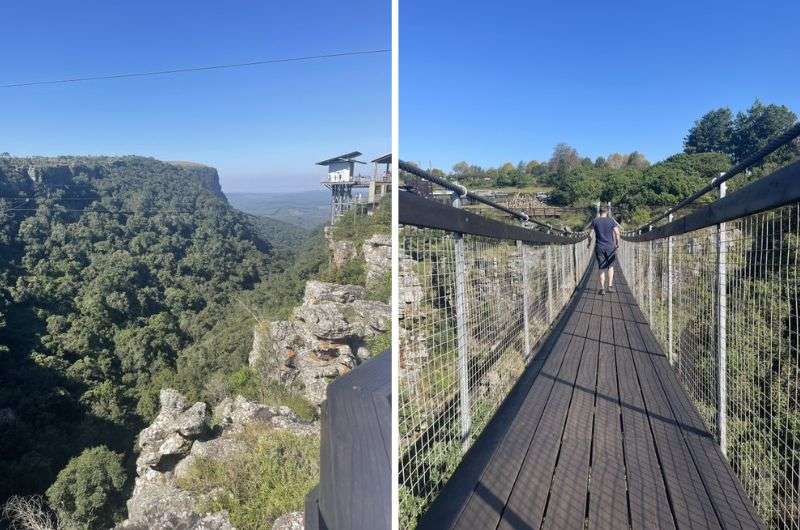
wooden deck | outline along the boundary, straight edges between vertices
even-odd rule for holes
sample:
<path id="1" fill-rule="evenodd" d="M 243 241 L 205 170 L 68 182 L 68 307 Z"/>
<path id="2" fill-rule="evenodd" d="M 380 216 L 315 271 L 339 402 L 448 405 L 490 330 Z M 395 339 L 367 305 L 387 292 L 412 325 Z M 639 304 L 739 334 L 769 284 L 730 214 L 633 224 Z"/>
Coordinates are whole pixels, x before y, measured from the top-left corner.
<path id="1" fill-rule="evenodd" d="M 592 267 L 548 338 L 541 345 L 534 360 L 418 526 L 422 529 L 557 529 L 762 528 L 762 523 L 699 415 L 677 379 L 617 268 L 616 293 L 599 296 L 596 271 Z"/>

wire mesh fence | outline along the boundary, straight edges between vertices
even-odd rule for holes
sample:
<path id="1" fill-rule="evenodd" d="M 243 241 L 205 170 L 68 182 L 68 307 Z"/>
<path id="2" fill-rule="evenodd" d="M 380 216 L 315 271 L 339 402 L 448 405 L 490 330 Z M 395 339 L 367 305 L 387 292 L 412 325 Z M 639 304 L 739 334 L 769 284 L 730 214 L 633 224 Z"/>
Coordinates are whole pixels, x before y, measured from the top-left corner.
<path id="1" fill-rule="evenodd" d="M 401 528 L 414 528 L 416 522 L 458 465 L 465 450 L 480 433 L 530 361 L 536 344 L 545 334 L 570 297 L 578 280 L 587 266 L 590 252 L 584 243 L 561 245 L 536 245 L 515 241 L 457 234 L 435 229 L 402 226 L 399 240 L 400 334 L 399 430 L 400 434 L 400 463 L 399 467 Z"/>
<path id="2" fill-rule="evenodd" d="M 732 467 L 769 528 L 800 529 L 800 331 L 800 306 L 798 274 L 800 245 L 800 204 L 794 204 L 692 232 L 649 242 L 623 241 L 619 252 L 621 265 L 644 314 L 668 355 L 679 378 L 696 405 L 709 429 L 722 441 Z M 725 349 L 724 377 L 720 378 L 720 351 Z M 726 382 L 722 400 L 718 397 L 721 378 Z"/>

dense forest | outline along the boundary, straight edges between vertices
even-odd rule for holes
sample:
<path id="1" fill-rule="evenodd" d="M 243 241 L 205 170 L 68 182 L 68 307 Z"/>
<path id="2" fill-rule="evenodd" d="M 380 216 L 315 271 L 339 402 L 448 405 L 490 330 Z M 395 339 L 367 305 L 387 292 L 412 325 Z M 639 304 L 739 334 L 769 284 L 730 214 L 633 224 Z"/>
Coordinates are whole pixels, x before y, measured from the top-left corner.
<path id="1" fill-rule="evenodd" d="M 797 116 L 785 105 L 765 104 L 757 100 L 748 108 L 735 114 L 728 108 L 711 110 L 697 120 L 684 139 L 684 150 L 652 165 L 641 152 L 615 153 L 593 159 L 580 155 L 577 149 L 565 143 L 556 145 L 548 161 L 529 160 L 516 163 L 507 162 L 496 168 L 483 168 L 464 161 L 456 163 L 449 174 L 439 169 L 431 169 L 433 173 L 459 182 L 471 188 L 514 187 L 522 190 L 533 187 L 545 187 L 552 190 L 552 201 L 559 205 L 582 206 L 594 204 L 597 200 L 613 202 L 617 219 L 635 224 L 647 221 L 653 210 L 673 204 L 695 191 L 735 163 L 761 148 L 772 138 L 782 133 L 796 122 Z M 800 155 L 800 142 L 795 142 L 771 155 L 758 169 L 731 182 L 729 186 L 739 186 L 785 164 Z"/>
<path id="2" fill-rule="evenodd" d="M 11 495 L 47 494 L 51 500 L 96 495 L 103 497 L 97 505 L 109 513 L 105 520 L 118 519 L 131 486 L 134 435 L 157 414 L 159 389 L 169 385 L 193 399 L 216 401 L 240 385 L 251 342 L 253 322 L 259 318 L 281 318 L 301 299 L 306 279 L 316 275 L 330 275 L 325 239 L 321 230 L 309 233 L 295 227 L 246 215 L 232 208 L 220 192 L 215 169 L 138 157 L 88 157 L 22 158 L 0 157 L 0 442 L 0 504 Z M 100 476 L 89 491 L 81 470 L 95 469 Z"/>

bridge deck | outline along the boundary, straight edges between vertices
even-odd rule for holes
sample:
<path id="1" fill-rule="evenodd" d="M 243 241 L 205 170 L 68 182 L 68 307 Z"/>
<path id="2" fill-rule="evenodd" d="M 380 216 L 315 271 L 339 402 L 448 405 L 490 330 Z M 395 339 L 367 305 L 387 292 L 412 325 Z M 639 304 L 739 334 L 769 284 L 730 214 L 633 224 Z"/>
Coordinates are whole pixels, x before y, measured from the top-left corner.
<path id="1" fill-rule="evenodd" d="M 762 528 L 762 524 L 739 483 L 677 379 L 617 267 L 616 293 L 600 296 L 593 266 L 534 360 L 420 523 L 420 529 L 536 529 L 540 528 L 589 529 L 718 528 Z"/>

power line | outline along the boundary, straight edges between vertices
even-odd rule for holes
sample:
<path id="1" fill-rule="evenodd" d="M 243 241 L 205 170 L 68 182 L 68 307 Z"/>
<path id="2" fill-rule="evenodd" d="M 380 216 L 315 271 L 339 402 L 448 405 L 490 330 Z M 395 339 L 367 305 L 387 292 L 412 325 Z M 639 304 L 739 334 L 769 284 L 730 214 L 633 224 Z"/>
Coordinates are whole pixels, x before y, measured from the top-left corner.
<path id="1" fill-rule="evenodd" d="M 387 53 L 391 51 L 390 49 L 376 49 L 372 50 L 353 51 L 309 56 L 259 60 L 241 63 L 235 63 L 197 67 L 184 67 L 166 70 L 105 75 L 101 75 L 53 80 L 18 82 L 0 85 L 0 88 L 12 88 L 43 85 L 63 84 L 87 81 L 118 79 L 164 75 L 179 73 L 193 72 L 237 68 L 280 63 L 297 62 L 353 56 Z"/>

